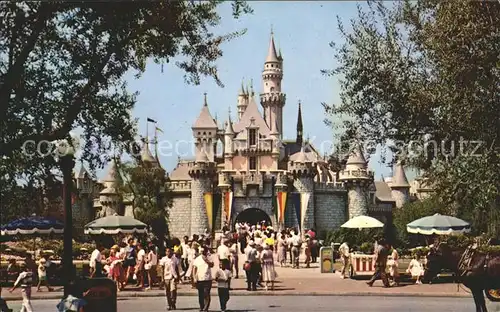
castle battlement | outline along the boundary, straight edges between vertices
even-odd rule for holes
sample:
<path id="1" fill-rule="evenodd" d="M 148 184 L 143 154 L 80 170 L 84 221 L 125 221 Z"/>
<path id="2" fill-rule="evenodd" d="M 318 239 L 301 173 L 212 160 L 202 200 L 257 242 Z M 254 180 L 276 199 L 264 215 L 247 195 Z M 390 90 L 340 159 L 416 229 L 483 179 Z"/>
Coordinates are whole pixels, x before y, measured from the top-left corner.
<path id="1" fill-rule="evenodd" d="M 279 92 L 274 92 L 272 93 L 268 93 L 260 94 L 260 97 L 261 103 L 272 102 L 280 103 L 284 103 L 286 100 L 286 94 Z"/>
<path id="2" fill-rule="evenodd" d="M 191 192 L 191 181 L 170 181 L 172 182 L 167 182 L 166 184 L 172 192 Z"/>
<path id="3" fill-rule="evenodd" d="M 315 182 L 314 184 L 314 188 L 315 192 L 325 193 L 336 192 L 346 192 L 346 190 L 343 183 L 341 182 Z"/>
<path id="4" fill-rule="evenodd" d="M 366 169 L 359 168 L 361 169 L 353 170 L 341 170 L 339 173 L 339 180 L 373 180 L 374 176 L 374 175 L 373 171 Z"/>

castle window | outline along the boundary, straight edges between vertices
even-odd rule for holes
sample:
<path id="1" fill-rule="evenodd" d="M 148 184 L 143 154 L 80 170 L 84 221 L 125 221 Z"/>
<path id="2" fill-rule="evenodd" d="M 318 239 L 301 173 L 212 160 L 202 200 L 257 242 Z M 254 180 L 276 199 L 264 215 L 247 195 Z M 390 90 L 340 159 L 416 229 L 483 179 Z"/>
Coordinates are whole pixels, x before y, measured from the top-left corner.
<path id="1" fill-rule="evenodd" d="M 249 160 L 249 170 L 256 170 L 257 168 L 257 162 L 256 157 L 250 157 Z"/>
<path id="2" fill-rule="evenodd" d="M 256 129 L 249 129 L 249 145 L 251 146 L 255 146 L 256 144 L 257 138 L 256 136 L 257 132 L 256 134 Z"/>
<path id="3" fill-rule="evenodd" d="M 271 64 L 271 67 L 274 67 L 274 64 Z"/>
<path id="4" fill-rule="evenodd" d="M 270 90 L 272 92 L 274 92 L 275 88 L 273 87 L 271 87 Z"/>

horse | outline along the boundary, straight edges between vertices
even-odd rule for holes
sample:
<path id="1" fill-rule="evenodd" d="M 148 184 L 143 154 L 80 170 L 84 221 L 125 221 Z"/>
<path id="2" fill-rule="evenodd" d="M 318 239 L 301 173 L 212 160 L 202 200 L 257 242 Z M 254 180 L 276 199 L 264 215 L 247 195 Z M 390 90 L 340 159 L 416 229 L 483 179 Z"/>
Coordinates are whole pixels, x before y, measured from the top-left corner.
<path id="1" fill-rule="evenodd" d="M 500 252 L 490 252 L 486 253 L 478 250 L 472 245 L 465 249 L 461 248 L 452 248 L 445 243 L 441 243 L 432 248 L 427 256 L 427 264 L 424 276 L 424 281 L 430 282 L 444 269 L 451 270 L 457 278 L 456 282 L 460 283 L 469 288 L 473 296 L 476 307 L 476 312 L 487 312 L 487 309 L 484 294 L 484 292 L 491 301 L 498 301 L 489 294 L 490 290 L 496 290 L 500 289 Z"/>

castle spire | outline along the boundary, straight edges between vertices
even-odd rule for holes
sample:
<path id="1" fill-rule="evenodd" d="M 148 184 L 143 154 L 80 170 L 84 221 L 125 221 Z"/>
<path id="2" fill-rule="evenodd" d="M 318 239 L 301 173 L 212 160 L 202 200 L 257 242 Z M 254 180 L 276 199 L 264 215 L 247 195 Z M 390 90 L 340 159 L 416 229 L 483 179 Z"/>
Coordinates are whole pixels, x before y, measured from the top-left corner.
<path id="1" fill-rule="evenodd" d="M 207 94 L 205 91 L 204 96 L 204 106 L 208 106 L 207 98 Z"/>
<path id="2" fill-rule="evenodd" d="M 271 30 L 271 35 L 268 52 L 266 59 L 266 63 L 269 62 L 279 62 L 279 59 L 276 50 L 274 39 L 274 33 L 272 29 Z"/>
<path id="3" fill-rule="evenodd" d="M 239 93 L 240 96 L 244 96 L 245 95 L 244 80 L 245 79 L 242 79 L 241 86 Z"/>
<path id="4" fill-rule="evenodd" d="M 296 142 L 298 145 L 302 145 L 303 141 L 303 127 L 301 109 L 301 102 L 299 99 L 298 107 L 298 111 L 297 128 L 296 127 L 297 133 Z"/>

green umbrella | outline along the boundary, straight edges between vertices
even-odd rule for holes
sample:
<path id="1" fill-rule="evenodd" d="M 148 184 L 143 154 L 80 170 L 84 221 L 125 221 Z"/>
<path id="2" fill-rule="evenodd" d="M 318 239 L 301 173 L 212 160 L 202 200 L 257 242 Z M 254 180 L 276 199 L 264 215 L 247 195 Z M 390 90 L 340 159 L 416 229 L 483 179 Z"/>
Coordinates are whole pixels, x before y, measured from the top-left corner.
<path id="1" fill-rule="evenodd" d="M 142 234 L 147 232 L 147 225 L 140 221 L 128 216 L 112 215 L 114 216 L 109 216 L 95 220 L 89 223 L 85 227 L 85 234 L 98 235 L 105 234 L 109 235 L 124 234 Z"/>
<path id="2" fill-rule="evenodd" d="M 471 227 L 469 223 L 456 217 L 437 214 L 421 218 L 407 224 L 407 230 L 409 233 L 429 235 L 437 234 L 438 235 L 453 235 L 466 233 L 470 232 Z"/>

